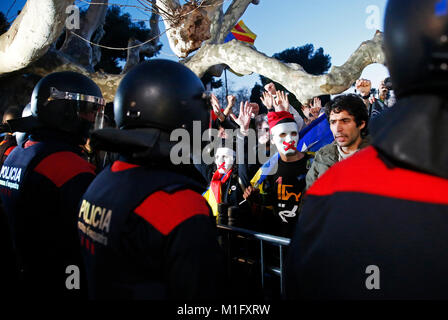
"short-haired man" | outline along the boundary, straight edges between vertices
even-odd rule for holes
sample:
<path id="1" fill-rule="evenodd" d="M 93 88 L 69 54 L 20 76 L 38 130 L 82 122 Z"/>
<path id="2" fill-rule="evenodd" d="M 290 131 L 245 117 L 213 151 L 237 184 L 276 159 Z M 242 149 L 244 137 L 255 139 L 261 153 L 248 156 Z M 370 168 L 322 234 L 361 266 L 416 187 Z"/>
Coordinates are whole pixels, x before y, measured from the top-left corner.
<path id="1" fill-rule="evenodd" d="M 307 189 L 329 168 L 337 162 L 347 158 L 363 148 L 369 145 L 369 138 L 367 135 L 367 126 L 368 116 L 367 111 L 363 102 L 356 94 L 348 94 L 338 96 L 327 104 L 325 110 L 330 126 L 332 132 L 335 139 L 332 143 L 323 147 L 316 152 L 314 161 L 306 177 L 306 185 Z"/>

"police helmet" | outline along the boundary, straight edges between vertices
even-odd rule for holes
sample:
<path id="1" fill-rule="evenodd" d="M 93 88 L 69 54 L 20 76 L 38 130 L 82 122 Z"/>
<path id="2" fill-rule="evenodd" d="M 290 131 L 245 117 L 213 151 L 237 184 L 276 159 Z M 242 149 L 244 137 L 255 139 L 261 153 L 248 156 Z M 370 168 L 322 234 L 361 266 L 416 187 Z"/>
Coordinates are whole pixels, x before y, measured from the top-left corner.
<path id="1" fill-rule="evenodd" d="M 41 79 L 34 88 L 31 100 L 31 113 L 33 117 L 37 118 L 44 128 L 56 130 L 83 138 L 87 137 L 92 127 L 101 128 L 104 114 L 105 101 L 102 96 L 100 88 L 89 78 L 79 73 L 67 71 L 50 74 Z"/>
<path id="2" fill-rule="evenodd" d="M 202 130 L 208 129 L 209 113 L 203 83 L 189 68 L 177 62 L 160 59 L 154 59 L 140 64 L 131 69 L 122 80 L 116 92 L 114 103 L 114 115 L 117 126 L 121 129 L 148 128 L 155 128 L 165 132 L 170 132 L 177 128 L 183 128 L 192 133 L 193 121 L 200 121 Z"/>
<path id="3" fill-rule="evenodd" d="M 385 26 L 385 49 L 387 65 L 390 71 L 395 92 L 398 97 L 416 93 L 446 93 L 448 87 L 448 1 L 432 0 L 390 0 L 386 9 Z"/>

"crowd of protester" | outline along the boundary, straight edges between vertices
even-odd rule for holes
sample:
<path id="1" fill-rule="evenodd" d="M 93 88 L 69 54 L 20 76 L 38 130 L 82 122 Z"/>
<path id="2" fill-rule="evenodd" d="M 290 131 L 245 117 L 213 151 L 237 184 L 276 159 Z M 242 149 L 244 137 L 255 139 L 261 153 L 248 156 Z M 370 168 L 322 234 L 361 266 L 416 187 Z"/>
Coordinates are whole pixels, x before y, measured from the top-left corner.
<path id="1" fill-rule="evenodd" d="M 1 172 L 0 176 L 2 267 L 1 278 L 17 296 L 86 299 L 218 299 L 233 295 L 224 246 L 230 244 L 217 235 L 216 225 L 235 227 L 291 240 L 288 250 L 287 293 L 290 298 L 377 297 L 364 289 L 363 272 L 356 263 L 369 261 L 368 252 L 377 259 L 397 281 L 401 291 L 395 291 L 393 284 L 387 284 L 382 298 L 427 296 L 423 285 L 430 286 L 436 296 L 443 296 L 443 292 L 434 288 L 435 280 L 429 284 L 422 280 L 417 289 L 408 287 L 409 281 L 395 270 L 392 262 L 401 249 L 387 247 L 394 235 L 405 250 L 404 261 L 415 261 L 413 247 L 406 247 L 409 240 L 419 250 L 420 244 L 403 235 L 405 231 L 390 213 L 395 208 L 401 214 L 410 209 L 409 219 L 421 220 L 421 213 L 436 213 L 436 221 L 447 203 L 438 190 L 445 187 L 446 159 L 431 152 L 416 155 L 411 142 L 399 131 L 401 123 L 410 124 L 424 98 L 432 114 L 420 122 L 443 118 L 444 94 L 437 90 L 446 88 L 435 75 L 433 86 L 419 88 L 419 73 L 413 85 L 406 85 L 407 77 L 394 76 L 394 89 L 415 102 L 405 118 L 394 95 L 390 78 L 384 79 L 375 91 L 368 79 L 358 79 L 355 84 L 356 93 L 315 97 L 303 103 L 300 112 L 290 105 L 287 92 L 277 90 L 274 83 L 267 84 L 260 98 L 268 113 L 261 115 L 258 103 L 243 100 L 238 107 L 233 96 L 226 97 L 227 105 L 222 107 L 215 95 L 207 94 L 200 79 L 181 63 L 156 59 L 137 65 L 125 75 L 116 92 L 114 103 L 106 104 L 99 87 L 89 77 L 73 72 L 58 72 L 45 76 L 35 87 L 28 106 L 23 110 L 10 108 L 4 112 L 2 130 L 4 137 L 0 145 Z M 180 146 L 187 148 L 187 162 L 172 160 L 179 145 L 171 136 L 179 128 L 189 136 Z M 446 139 L 439 124 L 438 135 L 432 134 L 428 125 L 415 140 Z M 420 196 L 410 184 L 400 184 L 399 177 L 407 181 L 417 181 L 427 188 Z M 444 246 L 436 239 L 428 260 L 440 255 Z M 443 222 L 421 226 L 438 234 L 443 231 Z M 391 54 L 391 73 L 397 74 L 397 62 Z M 412 224 L 415 234 L 428 236 L 417 224 Z M 419 265 L 409 267 L 418 275 L 424 274 L 424 269 Z M 196 139 L 211 138 L 196 151 Z M 276 254 L 267 250 L 268 261 L 278 261 Z M 390 256 L 376 251 L 387 248 L 395 253 Z M 380 192 L 375 185 L 384 181 L 386 185 Z M 387 48 L 394 47 L 395 39 L 386 41 Z M 398 9 L 392 4 L 389 9 L 395 15 Z M 416 97 L 409 93 L 409 88 L 416 88 Z M 377 138 L 373 144 L 370 131 L 374 131 Z M 374 282 L 369 289 L 379 289 L 379 284 Z M 413 216 L 410 208 L 421 207 Z M 420 143 L 426 149 L 433 145 Z M 439 186 L 432 193 L 430 186 Z"/>
<path id="2" fill-rule="evenodd" d="M 292 237 L 295 224 L 300 214 L 305 191 L 329 167 L 336 162 L 347 157 L 368 144 L 367 131 L 367 117 L 369 105 L 364 103 L 359 95 L 341 95 L 330 101 L 323 108 L 320 97 L 308 100 L 302 107 L 303 116 L 289 104 L 288 93 L 276 90 L 274 83 L 268 83 L 260 99 L 268 110 L 268 114 L 259 114 L 260 105 L 247 101 L 241 102 L 239 112 L 235 116 L 235 96 L 227 96 L 227 105 L 224 109 L 212 93 L 209 99 L 212 120 L 210 128 L 217 129 L 217 137 L 206 149 L 215 162 L 207 164 L 202 161 L 194 166 L 200 174 L 195 176 L 206 191 L 202 194 L 208 202 L 216 223 L 288 238 Z M 51 250 L 65 250 L 70 252 L 62 255 L 55 265 L 61 268 L 66 265 L 82 265 L 80 258 L 75 252 L 77 248 L 65 249 L 74 246 L 73 231 L 69 233 L 68 220 L 74 221 L 75 212 L 79 210 L 78 203 L 94 176 L 108 166 L 119 166 L 121 160 L 119 153 L 96 150 L 86 132 L 73 129 L 74 134 L 70 135 L 66 128 L 61 129 L 61 122 L 55 126 L 51 118 L 49 128 L 34 128 L 35 124 L 29 129 L 30 133 L 6 132 L 0 146 L 2 163 L 17 145 L 26 150 L 39 141 L 69 140 L 71 150 L 73 158 L 59 155 L 50 160 L 44 157 L 44 172 L 38 172 L 47 178 L 35 177 L 30 179 L 40 182 L 26 189 L 26 194 L 20 194 L 20 201 L 27 197 L 26 205 L 21 202 L 9 203 L 12 199 L 6 198 L 6 211 L 29 210 L 27 206 L 53 211 L 56 216 L 58 211 L 63 211 L 66 218 L 58 217 L 50 227 L 67 233 L 65 240 L 58 245 L 54 245 Z M 5 264 L 7 277 L 14 286 L 16 281 L 25 283 L 24 288 L 30 295 L 36 292 L 31 289 L 42 285 L 57 292 L 61 291 L 57 282 L 61 282 L 65 275 L 52 268 L 43 268 L 34 263 L 40 260 L 34 255 L 38 250 L 35 243 L 26 243 L 30 237 L 41 238 L 39 233 L 29 231 L 28 223 L 34 226 L 43 224 L 31 217 L 25 222 L 13 222 L 11 234 L 7 216 L 2 212 L 3 250 L 10 263 Z M 324 117 L 327 126 L 336 140 L 322 148 L 316 153 L 307 149 L 299 150 L 298 145 L 301 133 L 320 117 Z M 3 124 L 8 127 L 15 125 L 13 119 L 23 119 L 33 115 L 29 104 L 23 114 L 16 106 L 4 111 Z M 101 110 L 103 127 L 113 128 L 117 126 L 114 114 L 114 105 L 109 103 Z M 56 73 L 42 80 L 56 86 L 58 82 L 71 81 L 72 74 Z M 52 178 L 54 168 L 71 165 L 67 178 L 60 177 Z M 50 209 L 41 202 L 56 197 L 60 203 Z M 45 187 L 47 179 L 62 179 L 57 188 Z M 250 142 L 248 137 L 251 130 L 255 133 L 255 144 Z M 316 141 L 321 139 L 319 131 L 311 133 Z M 240 158 L 237 162 L 237 150 L 240 142 L 242 146 Z M 43 84 L 37 84 L 34 95 L 38 95 Z M 332 147 L 330 156 L 326 154 L 328 147 Z M 50 261 L 51 251 L 44 258 Z M 94 243 L 91 239 L 90 249 L 94 250 Z M 91 81 L 85 78 L 74 82 Z M 88 240 L 81 236 L 81 244 Z M 63 224 L 65 228 L 59 228 L 57 223 Z M 40 106 L 35 101 L 34 110 Z M 87 293 L 72 296 L 77 298 Z M 59 122 L 68 120 L 55 118 Z M 28 233 L 27 237 L 23 235 L 25 229 Z M 21 252 L 16 254 L 13 248 Z"/>

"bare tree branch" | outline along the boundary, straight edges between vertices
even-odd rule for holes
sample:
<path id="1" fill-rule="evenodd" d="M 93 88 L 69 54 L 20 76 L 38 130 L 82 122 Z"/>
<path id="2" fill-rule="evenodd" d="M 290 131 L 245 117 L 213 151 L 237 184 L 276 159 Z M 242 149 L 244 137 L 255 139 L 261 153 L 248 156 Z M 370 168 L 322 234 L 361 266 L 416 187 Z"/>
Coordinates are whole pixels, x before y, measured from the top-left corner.
<path id="1" fill-rule="evenodd" d="M 13 24 L 7 32 L 0 36 L 0 74 L 8 73 L 14 71 L 22 69 L 43 55 L 62 32 L 66 17 L 66 8 L 75 1 L 72 0 L 28 0 L 25 5 L 20 14 L 15 20 Z"/>
<path id="2" fill-rule="evenodd" d="M 158 9 L 155 4 L 156 0 L 151 0 L 153 10 L 150 19 L 150 29 L 149 36 L 151 41 L 140 46 L 137 46 L 143 43 L 138 40 L 134 39 L 129 39 L 128 46 L 129 48 L 127 52 L 127 60 L 122 72 L 124 74 L 134 66 L 140 62 L 140 57 L 142 53 L 147 57 L 152 57 L 156 52 L 160 50 L 162 46 L 159 42 L 160 34 L 160 30 L 158 25 L 159 19 Z"/>
<path id="3" fill-rule="evenodd" d="M 153 43 L 152 41 L 144 44 L 145 45 L 135 47 L 143 43 L 138 40 L 134 39 L 130 39 L 128 43 L 129 48 L 127 54 L 127 58 L 125 66 L 123 68 L 122 74 L 128 72 L 133 66 L 137 65 L 140 61 L 140 55 L 143 54 L 148 57 L 151 57 L 161 48 L 162 44 Z"/>
<path id="4" fill-rule="evenodd" d="M 67 30 L 67 36 L 60 50 L 64 53 L 70 55 L 87 68 L 93 71 L 93 55 L 92 48 L 86 40 L 90 41 L 94 32 L 105 23 L 105 19 L 108 7 L 108 0 L 96 0 L 95 4 L 90 4 L 88 9 L 80 24 L 80 30 Z M 99 42 L 100 39 L 95 39 Z"/>
<path id="5" fill-rule="evenodd" d="M 381 32 L 377 32 L 372 40 L 363 42 L 357 50 L 353 53 L 345 64 L 339 67 L 333 67 L 329 74 L 318 76 L 311 75 L 305 72 L 302 67 L 296 64 L 285 64 L 274 58 L 269 57 L 250 46 L 242 42 L 235 40 L 222 44 L 206 44 L 185 64 L 200 77 L 212 66 L 223 63 L 228 65 L 231 69 L 240 74 L 246 75 L 255 72 L 271 79 L 281 84 L 291 92 L 294 93 L 299 101 L 304 102 L 309 99 L 324 94 L 335 94 L 343 92 L 351 86 L 360 75 L 366 66 L 373 63 L 384 63 L 384 53 L 382 47 L 382 41 L 383 37 Z"/>
<path id="6" fill-rule="evenodd" d="M 156 3 L 164 22 L 170 46 L 175 55 L 181 58 L 187 57 L 190 53 L 200 48 L 204 41 L 210 39 L 210 19 L 208 18 L 207 11 L 203 9 L 201 5 L 194 2 L 188 2 L 181 6 L 177 6 L 178 2 L 174 0 L 157 0 Z"/>
<path id="7" fill-rule="evenodd" d="M 223 0 L 209 0 L 203 2 L 203 7 L 207 12 L 208 17 L 211 22 L 210 27 L 210 32 L 211 36 L 209 40 L 208 40 L 203 43 L 217 43 L 217 40 L 220 34 L 222 24 L 223 16 Z"/>
<path id="8" fill-rule="evenodd" d="M 217 43 L 222 43 L 225 38 L 241 17 L 251 3 L 257 5 L 260 1 L 248 0 L 233 0 L 232 4 L 229 7 L 224 15 L 220 33 L 217 40 Z"/>

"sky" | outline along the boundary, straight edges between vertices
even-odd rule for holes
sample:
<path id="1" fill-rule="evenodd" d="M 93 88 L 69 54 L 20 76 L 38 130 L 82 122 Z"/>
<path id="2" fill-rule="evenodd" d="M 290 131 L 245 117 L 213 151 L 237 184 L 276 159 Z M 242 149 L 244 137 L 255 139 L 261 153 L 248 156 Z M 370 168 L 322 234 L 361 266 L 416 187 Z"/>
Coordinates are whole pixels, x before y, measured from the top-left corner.
<path id="1" fill-rule="evenodd" d="M 255 47 L 269 56 L 288 48 L 301 46 L 308 43 L 313 44 L 316 49 L 322 47 L 325 53 L 330 54 L 332 66 L 341 66 L 359 46 L 364 41 L 373 38 L 376 28 L 383 30 L 383 23 L 386 0 L 279 0 L 260 0 L 259 5 L 250 5 L 242 17 L 245 24 L 256 34 Z M 259 79 L 258 75 L 239 77 L 227 72 L 229 89 L 237 90 L 244 87 L 251 89 Z M 373 87 L 377 87 L 379 82 L 388 76 L 387 69 L 381 65 L 371 65 L 366 68 L 361 77 L 371 79 Z M 10 9 L 8 18 L 12 19 L 23 6 L 26 0 L 0 0 L 0 11 L 5 13 Z M 161 39 L 163 47 L 159 58 L 177 60 L 170 48 L 165 34 Z M 128 8 L 129 13 L 137 20 L 149 18 L 139 10 Z M 117 3 L 131 5 L 138 5 L 137 0 L 113 0 L 109 3 Z M 231 0 L 224 0 L 224 7 L 228 8 Z M 164 25 L 160 22 L 162 31 Z"/>

